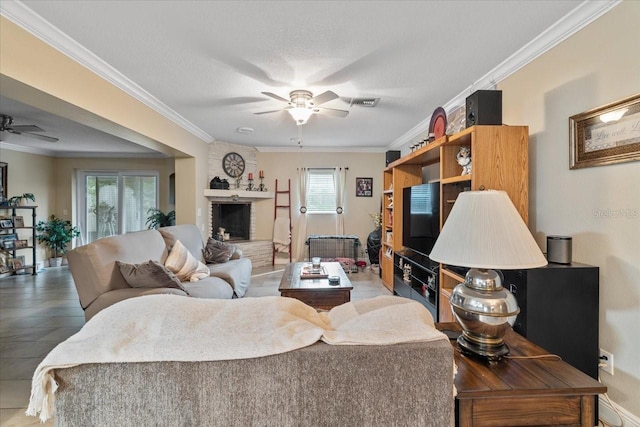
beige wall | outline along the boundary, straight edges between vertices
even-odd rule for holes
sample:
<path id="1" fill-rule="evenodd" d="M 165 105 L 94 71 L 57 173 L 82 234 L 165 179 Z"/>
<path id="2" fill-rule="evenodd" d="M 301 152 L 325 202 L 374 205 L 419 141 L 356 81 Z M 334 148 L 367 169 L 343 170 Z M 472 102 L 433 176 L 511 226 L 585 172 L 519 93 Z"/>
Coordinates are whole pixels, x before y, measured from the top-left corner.
<path id="1" fill-rule="evenodd" d="M 618 404 L 635 415 L 640 417 L 640 335 L 637 330 L 640 322 L 640 162 L 570 170 L 568 120 L 571 116 L 640 92 L 640 30 L 640 2 L 627 0 L 596 21 L 502 82 L 497 87 L 503 91 L 503 122 L 511 124 L 527 124 L 530 128 L 530 226 L 542 249 L 546 248 L 546 234 L 573 235 L 573 260 L 600 267 L 600 347 L 614 354 L 615 376 L 601 372 L 602 381 L 607 385 L 610 397 Z M 630 212 L 627 216 L 596 216 L 597 211 Z"/>
<path id="2" fill-rule="evenodd" d="M 292 197 L 292 215 L 294 255 L 299 247 L 295 244 L 299 234 L 297 227 L 300 207 L 297 189 L 297 168 L 306 167 L 348 167 L 345 195 L 345 234 L 355 234 L 361 239 L 361 249 L 366 248 L 367 235 L 374 229 L 373 219 L 368 214 L 380 211 L 382 185 L 381 180 L 385 162 L 384 153 L 333 153 L 313 152 L 301 151 L 280 153 L 258 152 L 256 156 L 257 168 L 265 171 L 265 184 L 269 190 L 275 190 L 275 179 L 278 179 L 280 189 L 286 187 L 288 179 L 291 179 Z M 274 199 L 256 203 L 257 223 L 257 239 L 271 239 L 273 231 Z M 307 222 L 307 234 L 336 234 L 336 214 L 309 214 Z M 355 197 L 355 177 L 373 177 L 373 197 Z"/>

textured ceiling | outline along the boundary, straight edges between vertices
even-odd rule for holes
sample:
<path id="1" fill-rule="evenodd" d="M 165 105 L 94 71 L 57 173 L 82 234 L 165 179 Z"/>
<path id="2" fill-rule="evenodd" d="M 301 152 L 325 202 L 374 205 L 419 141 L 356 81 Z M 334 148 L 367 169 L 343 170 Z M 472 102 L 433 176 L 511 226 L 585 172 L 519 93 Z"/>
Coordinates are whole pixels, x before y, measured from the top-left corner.
<path id="1" fill-rule="evenodd" d="M 260 147 L 296 147 L 295 139 L 302 136 L 304 147 L 333 147 L 384 150 L 429 116 L 435 108 L 445 104 L 581 4 L 575 1 L 288 1 L 37 1 L 27 0 L 22 3 L 112 67 L 210 137 L 220 141 Z M 330 89 L 341 96 L 323 106 L 349 110 L 347 118 L 314 116 L 300 129 L 286 112 L 255 116 L 258 111 L 278 109 L 286 105 L 261 94 L 264 90 L 285 97 L 293 89 L 307 89 L 317 94 Z M 380 102 L 374 109 L 348 105 L 352 97 L 380 97 Z M 240 127 L 254 128 L 253 134 L 243 134 L 236 131 Z"/>

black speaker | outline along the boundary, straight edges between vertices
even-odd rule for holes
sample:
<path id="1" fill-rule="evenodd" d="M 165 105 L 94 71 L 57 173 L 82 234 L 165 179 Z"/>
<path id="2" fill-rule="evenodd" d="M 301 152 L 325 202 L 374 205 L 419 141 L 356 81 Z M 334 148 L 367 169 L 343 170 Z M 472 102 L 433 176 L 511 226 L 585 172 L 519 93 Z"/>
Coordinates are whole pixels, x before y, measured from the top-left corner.
<path id="1" fill-rule="evenodd" d="M 549 263 L 546 267 L 524 270 L 503 270 L 504 279 L 503 286 L 511 291 L 517 300 L 520 311 L 513 326 L 513 330 L 549 352 L 561 356 L 563 360 L 595 379 L 598 379 L 599 335 L 599 268 L 577 263 L 566 265 Z"/>
<path id="2" fill-rule="evenodd" d="M 402 153 L 398 150 L 391 150 L 386 152 L 386 166 L 387 166 L 394 161 L 399 159 L 400 157 L 400 153 Z"/>
<path id="3" fill-rule="evenodd" d="M 502 125 L 502 91 L 496 90 L 478 90 L 466 98 L 466 127 L 477 125 Z"/>

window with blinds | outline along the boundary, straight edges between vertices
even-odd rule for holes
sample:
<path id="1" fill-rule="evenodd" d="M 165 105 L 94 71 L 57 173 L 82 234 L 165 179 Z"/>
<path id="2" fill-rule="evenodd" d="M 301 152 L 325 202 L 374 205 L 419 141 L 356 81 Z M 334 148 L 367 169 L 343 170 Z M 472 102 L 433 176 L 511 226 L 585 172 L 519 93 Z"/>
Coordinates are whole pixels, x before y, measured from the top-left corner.
<path id="1" fill-rule="evenodd" d="M 336 213 L 336 186 L 333 169 L 309 169 L 309 176 L 307 192 L 307 198 L 308 202 L 307 213 Z"/>

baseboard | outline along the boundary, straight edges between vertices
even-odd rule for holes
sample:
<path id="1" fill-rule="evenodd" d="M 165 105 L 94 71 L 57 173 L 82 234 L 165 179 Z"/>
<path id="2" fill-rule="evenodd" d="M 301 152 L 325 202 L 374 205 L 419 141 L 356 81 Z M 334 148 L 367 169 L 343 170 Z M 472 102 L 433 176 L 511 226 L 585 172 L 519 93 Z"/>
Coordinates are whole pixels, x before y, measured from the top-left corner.
<path id="1" fill-rule="evenodd" d="M 640 418 L 631 413 L 614 402 L 609 402 L 604 395 L 600 395 L 599 400 L 599 415 L 609 426 L 620 426 L 620 420 L 616 412 L 617 411 L 622 419 L 623 425 L 625 427 L 640 427 Z"/>

